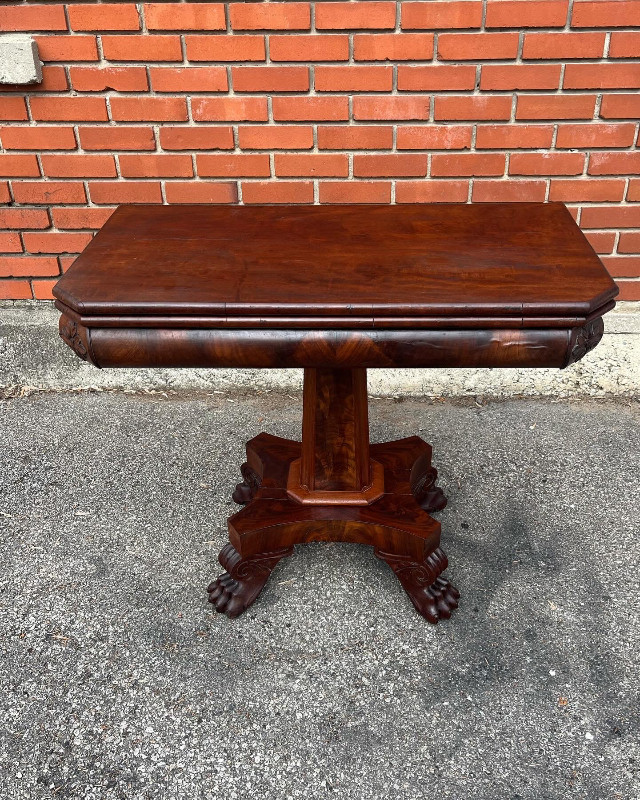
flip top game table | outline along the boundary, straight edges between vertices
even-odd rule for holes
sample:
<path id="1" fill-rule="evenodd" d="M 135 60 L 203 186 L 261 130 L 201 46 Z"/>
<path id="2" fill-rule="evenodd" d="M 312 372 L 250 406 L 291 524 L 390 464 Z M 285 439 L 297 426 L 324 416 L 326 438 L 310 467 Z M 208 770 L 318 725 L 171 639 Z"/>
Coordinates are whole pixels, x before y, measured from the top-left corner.
<path id="1" fill-rule="evenodd" d="M 262 433 L 250 441 L 233 500 L 246 506 L 228 520 L 229 542 L 219 554 L 225 572 L 208 587 L 210 601 L 230 618 L 239 615 L 255 600 L 275 565 L 299 543 L 318 540 L 366 543 L 392 568 L 419 613 L 434 624 L 458 606 L 459 592 L 441 575 L 448 561 L 440 546 L 440 524 L 431 515 L 447 505 L 431 461 L 431 446 L 415 436 L 387 443 L 369 444 L 366 369 L 384 367 L 565 367 L 583 357 L 603 336 L 602 315 L 613 307 L 617 288 L 563 204 L 515 204 L 374 206 L 120 206 L 54 288 L 62 338 L 78 355 L 99 367 L 304 367 L 302 443 Z"/>

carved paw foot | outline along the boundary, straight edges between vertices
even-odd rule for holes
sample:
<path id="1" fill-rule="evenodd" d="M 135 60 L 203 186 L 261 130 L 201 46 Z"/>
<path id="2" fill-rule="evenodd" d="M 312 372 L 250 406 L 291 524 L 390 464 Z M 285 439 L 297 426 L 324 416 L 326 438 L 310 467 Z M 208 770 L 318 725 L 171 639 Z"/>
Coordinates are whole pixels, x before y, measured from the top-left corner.
<path id="1" fill-rule="evenodd" d="M 388 553 L 376 550 L 375 554 L 389 565 L 397 576 L 417 611 L 431 623 L 436 624 L 441 619 L 448 619 L 454 609 L 458 607 L 459 593 L 445 578 L 439 577 L 441 572 L 447 567 L 448 561 L 443 551 L 439 547 L 422 562 L 418 562 L 407 556 Z"/>
<path id="2" fill-rule="evenodd" d="M 411 477 L 411 486 L 412 492 L 419 506 L 428 513 L 440 511 L 446 507 L 448 501 L 441 488 L 436 485 L 438 474 L 437 470 L 431 466 L 427 458 L 417 460 L 412 470 Z"/>
<path id="3" fill-rule="evenodd" d="M 233 618 L 238 616 L 255 601 L 277 563 L 284 557 L 292 554 L 293 548 L 287 548 L 267 553 L 263 553 L 243 559 L 231 544 L 227 544 L 219 554 L 219 562 L 226 571 L 208 586 L 209 602 L 213 604 L 217 611 Z"/>
<path id="4" fill-rule="evenodd" d="M 245 505 L 252 500 L 260 485 L 261 481 L 260 477 L 249 467 L 248 463 L 244 462 L 240 469 L 244 481 L 237 484 L 232 496 L 233 501 L 241 505 Z"/>

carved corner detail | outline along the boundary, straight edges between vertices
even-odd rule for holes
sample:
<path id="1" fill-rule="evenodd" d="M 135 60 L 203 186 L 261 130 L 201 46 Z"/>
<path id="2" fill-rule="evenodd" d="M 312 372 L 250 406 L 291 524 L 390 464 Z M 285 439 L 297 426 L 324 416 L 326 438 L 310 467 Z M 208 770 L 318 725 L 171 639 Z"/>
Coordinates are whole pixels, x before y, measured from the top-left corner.
<path id="1" fill-rule="evenodd" d="M 565 366 L 575 363 L 580 360 L 589 352 L 595 348 L 602 338 L 604 331 L 604 324 L 602 316 L 592 320 L 582 327 L 573 331 L 571 346 L 568 359 Z"/>
<path id="2" fill-rule="evenodd" d="M 86 361 L 90 361 L 87 348 L 79 331 L 77 323 L 63 315 L 60 319 L 59 328 L 59 332 L 61 337 L 70 348 L 75 352 L 77 356 Z"/>

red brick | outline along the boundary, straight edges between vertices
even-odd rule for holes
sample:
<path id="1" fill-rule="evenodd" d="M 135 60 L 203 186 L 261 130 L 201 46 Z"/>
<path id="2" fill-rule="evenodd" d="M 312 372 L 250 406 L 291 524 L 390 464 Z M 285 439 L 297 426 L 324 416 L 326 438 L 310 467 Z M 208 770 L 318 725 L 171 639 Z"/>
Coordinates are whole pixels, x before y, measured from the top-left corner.
<path id="1" fill-rule="evenodd" d="M 339 2 L 316 2 L 315 22 L 317 30 L 326 29 L 395 29 L 396 6 L 395 2 L 378 2 L 378 0 L 369 0 L 365 3 Z"/>
<path id="2" fill-rule="evenodd" d="M 637 58 L 640 53 L 640 32 L 612 32 L 610 40 L 610 44 L 608 54 L 610 58 Z"/>
<path id="3" fill-rule="evenodd" d="M 638 26 L 640 18 L 640 0 L 612 0 L 608 2 L 600 0 L 589 2 L 578 0 L 574 3 L 571 21 L 571 27 L 601 27 L 608 28 L 613 27 Z"/>
<path id="4" fill-rule="evenodd" d="M 499 65 L 491 64 L 482 66 L 480 86 L 480 90 L 555 89 L 559 88 L 561 68 L 561 64 L 543 65 Z M 517 2 L 524 2 L 527 0 L 517 0 Z"/>
<path id="5" fill-rule="evenodd" d="M 28 281 L 16 280 L 9 280 L 0 282 L 0 300 L 5 299 L 32 299 L 32 293 L 30 285 Z"/>
<path id="6" fill-rule="evenodd" d="M 21 253 L 23 250 L 19 234 L 15 232 L 0 232 L 0 253 Z"/>
<path id="7" fill-rule="evenodd" d="M 636 254 L 640 253 L 640 232 L 621 232 L 617 249 L 618 254 Z"/>
<path id="8" fill-rule="evenodd" d="M 354 203 L 358 204 L 377 203 L 388 204 L 391 200 L 391 183 L 384 181 L 350 181 L 346 182 L 328 181 L 322 181 L 319 185 L 319 203 L 334 204 L 345 204 Z"/>
<path id="9" fill-rule="evenodd" d="M 640 87 L 640 63 L 618 63 L 580 64 L 566 64 L 563 85 L 564 89 L 601 88 L 633 88 Z"/>
<path id="10" fill-rule="evenodd" d="M 581 227 L 586 228 L 640 228 L 640 206 L 594 206 L 583 208 L 580 223 Z"/>
<path id="11" fill-rule="evenodd" d="M 172 181 L 166 183 L 165 190 L 167 202 L 171 204 L 178 203 L 204 203 L 208 204 L 237 203 L 238 199 L 237 185 L 233 183 L 210 182 L 204 181 Z"/>
<path id="12" fill-rule="evenodd" d="M 0 181 L 0 203 L 7 203 L 11 202 L 11 198 L 8 187 L 8 181 Z"/>
<path id="13" fill-rule="evenodd" d="M 209 36 L 194 35 L 185 37 L 187 58 L 191 61 L 233 62 L 238 61 L 263 61 L 266 56 L 264 36 L 249 35 L 241 36 Z"/>
<path id="14" fill-rule="evenodd" d="M 393 145 L 393 126 L 362 126 L 350 125 L 348 126 L 318 126 L 317 133 L 318 148 L 329 150 L 378 150 L 391 149 Z"/>
<path id="15" fill-rule="evenodd" d="M 432 155 L 431 172 L 432 177 L 445 176 L 503 175 L 505 168 L 505 154 L 489 153 L 445 153 Z"/>
<path id="16" fill-rule="evenodd" d="M 485 28 L 519 28 L 534 27 L 545 28 L 562 27 L 566 24 L 569 0 L 488 0 L 485 22 Z"/>
<path id="17" fill-rule="evenodd" d="M 39 151 L 54 150 L 72 150 L 76 148 L 76 142 L 73 128 L 60 126 L 14 126 L 0 128 L 0 139 L 5 150 L 35 150 Z"/>
<path id="18" fill-rule="evenodd" d="M 152 30 L 222 30 L 226 29 L 225 9 L 223 3 L 214 3 L 199 2 L 195 3 L 145 3 L 143 8 L 147 29 Z"/>
<path id="19" fill-rule="evenodd" d="M 150 127 L 106 126 L 93 126 L 89 127 L 79 127 L 80 144 L 84 150 L 105 150 L 109 151 L 128 150 L 155 150 L 155 142 L 153 131 Z"/>
<path id="20" fill-rule="evenodd" d="M 630 179 L 629 184 L 626 200 L 630 202 L 636 202 L 640 201 L 640 179 Z"/>
<path id="21" fill-rule="evenodd" d="M 625 186 L 625 181 L 621 179 L 614 179 L 594 180 L 585 178 L 573 180 L 551 180 L 549 196 L 549 200 L 572 203 L 587 202 L 616 202 L 622 200 Z"/>
<path id="22" fill-rule="evenodd" d="M 58 260 L 55 256 L 46 257 L 32 256 L 7 257 L 3 257 L 0 261 L 0 277 L 19 277 L 42 276 L 50 276 L 59 274 Z"/>
<path id="23" fill-rule="evenodd" d="M 333 91 L 348 92 L 371 91 L 390 91 L 392 87 L 393 75 L 393 67 L 389 66 L 316 66 L 315 71 L 315 91 L 328 92 Z"/>
<path id="24" fill-rule="evenodd" d="M 633 256 L 611 256 L 601 259 L 612 276 L 616 278 L 635 278 L 640 277 L 640 258 Z M 636 286 L 640 287 L 640 282 L 623 282 L 619 286 L 624 291 L 624 284 L 629 284 L 629 286 Z M 618 300 L 631 299 L 630 297 L 625 297 L 622 292 Z M 640 293 L 638 293 L 633 299 L 640 299 Z"/>
<path id="25" fill-rule="evenodd" d="M 619 300 L 632 301 L 636 301 L 640 300 L 640 281 L 628 281 L 622 280 L 617 283 L 620 289 L 620 293 L 617 299 Z"/>
<path id="26" fill-rule="evenodd" d="M 640 174 L 640 150 L 629 152 L 591 152 L 588 171 L 588 175 L 617 175 Z"/>
<path id="27" fill-rule="evenodd" d="M 28 118 L 25 100 L 23 97 L 0 97 L 0 120 L 27 120 Z"/>
<path id="28" fill-rule="evenodd" d="M 286 67 L 264 66 L 254 67 L 235 66 L 231 68 L 233 88 L 235 92 L 284 92 L 309 91 L 309 68 L 300 66 Z"/>
<path id="29" fill-rule="evenodd" d="M 22 204 L 41 204 L 45 205 L 58 204 L 81 204 L 86 202 L 85 188 L 81 182 L 75 183 L 67 181 L 63 182 L 43 181 L 13 181 L 12 185 L 15 202 Z"/>
<path id="30" fill-rule="evenodd" d="M 231 27 L 235 30 L 309 30 L 311 21 L 310 4 L 303 2 L 271 2 L 266 4 L 230 3 L 229 8 Z"/>
<path id="31" fill-rule="evenodd" d="M 475 95 L 477 96 L 436 96 L 434 116 L 436 120 L 508 120 L 511 115 L 511 97 L 504 96 Z"/>
<path id="32" fill-rule="evenodd" d="M 44 229 L 50 226 L 49 216 L 46 209 L 32 209 L 12 207 L 13 208 L 0 208 L 0 229 Z"/>
<path id="33" fill-rule="evenodd" d="M 434 36 L 430 33 L 407 34 L 399 35 L 395 33 L 388 34 L 355 34 L 354 39 L 354 58 L 358 61 L 384 61 L 421 60 L 430 61 L 433 57 Z"/>
<path id="34" fill-rule="evenodd" d="M 117 121 L 184 121 L 188 119 L 185 97 L 112 97 L 111 102 L 112 118 Z"/>
<path id="35" fill-rule="evenodd" d="M 430 101 L 429 96 L 394 96 L 376 97 L 360 96 L 353 98 L 353 116 L 355 120 L 425 120 L 429 119 Z"/>
<path id="36" fill-rule="evenodd" d="M 462 33 L 441 33 L 438 39 L 438 58 L 442 60 L 465 61 L 483 61 L 495 59 L 508 59 L 517 57 L 519 37 L 517 33 L 482 33 L 478 34 Z"/>
<path id="37" fill-rule="evenodd" d="M 243 203 L 248 204 L 287 204 L 291 203 L 300 204 L 313 203 L 313 183 L 308 181 L 274 181 L 272 182 L 242 182 L 242 189 Z"/>
<path id="38" fill-rule="evenodd" d="M 600 117 L 608 119 L 621 119 L 640 118 L 640 94 L 636 93 L 634 94 L 607 94 L 602 97 L 600 112 Z"/>
<path id="39" fill-rule="evenodd" d="M 270 177 L 270 159 L 268 154 L 256 154 L 212 155 L 198 154 L 196 158 L 198 175 L 202 177 Z"/>
<path id="40" fill-rule="evenodd" d="M 517 181 L 511 180 L 475 180 L 472 189 L 472 202 L 544 202 L 546 191 L 546 181 L 541 180 L 537 181 L 521 180 Z"/>
<path id="41" fill-rule="evenodd" d="M 103 31 L 126 30 L 140 30 L 140 21 L 135 4 L 131 3 L 73 4 L 69 3 L 68 8 L 70 26 L 73 31 Z"/>
<path id="42" fill-rule="evenodd" d="M 605 33 L 526 33 L 524 40 L 523 53 L 522 57 L 529 60 L 540 59 L 550 60 L 586 58 L 601 58 L 604 52 L 605 40 Z"/>
<path id="43" fill-rule="evenodd" d="M 35 5 L 19 5 L 0 8 L 0 31 L 8 32 L 27 31 L 25 32 L 50 30 L 53 31 L 67 31 L 67 25 L 63 6 Z"/>
<path id="44" fill-rule="evenodd" d="M 182 53 L 180 37 L 176 35 L 115 35 L 102 37 L 103 54 L 106 59 L 114 61 L 182 61 Z"/>
<path id="45" fill-rule="evenodd" d="M 149 71 L 153 90 L 157 92 L 226 92 L 228 88 L 227 73 L 224 67 L 210 67 L 185 68 L 163 67 L 151 67 Z"/>
<path id="46" fill-rule="evenodd" d="M 273 35 L 269 37 L 269 48 L 270 60 L 274 62 L 288 62 L 347 61 L 349 57 L 349 40 L 347 35 L 314 34 L 312 35 Z"/>
<path id="47" fill-rule="evenodd" d="M 87 35 L 67 36 L 40 36 L 35 38 L 41 60 L 45 62 L 86 62 L 99 60 L 96 37 Z"/>
<path id="48" fill-rule="evenodd" d="M 326 121 L 349 120 L 349 102 L 347 97 L 273 97 L 272 102 L 273 119 L 277 121 L 310 121 L 315 120 Z"/>
<path id="49" fill-rule="evenodd" d="M 97 230 L 103 226 L 109 218 L 115 209 L 113 208 L 71 208 L 61 207 L 52 209 L 53 224 L 59 229 L 83 230 L 84 229 Z"/>
<path id="50" fill-rule="evenodd" d="M 428 155 L 406 154 L 355 154 L 353 162 L 353 176 L 358 177 L 423 177 L 427 174 L 428 160 Z"/>
<path id="51" fill-rule="evenodd" d="M 596 232 L 592 231 L 586 233 L 585 236 L 597 254 L 610 254 L 613 250 L 615 242 L 615 232 Z M 551 181 L 551 185 L 553 186 L 554 181 Z"/>
<path id="52" fill-rule="evenodd" d="M 466 202 L 468 194 L 468 181 L 432 180 L 416 181 L 398 182 L 396 188 L 396 203 L 427 203 L 450 202 Z"/>
<path id="53" fill-rule="evenodd" d="M 632 123 L 608 124 L 604 123 L 582 124 L 562 124 L 558 126 L 555 147 L 571 149 L 580 148 L 615 147 L 628 147 L 634 144 L 636 125 Z"/>
<path id="54" fill-rule="evenodd" d="M 516 119 L 548 119 L 553 120 L 558 119 L 592 119 L 595 108 L 595 95 L 531 95 L 518 95 L 516 114 Z"/>
<path id="55" fill-rule="evenodd" d="M 462 66 L 439 66 L 435 65 L 423 66 L 408 66 L 402 65 L 398 67 L 397 88 L 401 91 L 439 91 L 470 90 L 474 89 L 476 80 L 476 70 L 475 66 L 466 65 Z"/>
<path id="56" fill-rule="evenodd" d="M 310 149 L 313 145 L 313 129 L 309 126 L 268 125 L 270 126 L 240 126 L 238 130 L 238 139 L 240 148 L 247 149 L 267 150 L 274 149 Z"/>
<path id="57" fill-rule="evenodd" d="M 56 279 L 44 280 L 33 280 L 32 283 L 34 299 L 39 300 L 49 300 L 54 299 L 53 293 L 53 289 L 57 282 L 57 277 Z"/>
<path id="58" fill-rule="evenodd" d="M 583 172 L 586 158 L 584 153 L 515 153 L 510 156 L 509 175 L 577 175 Z"/>
<path id="59" fill-rule="evenodd" d="M 100 205 L 139 203 L 162 203 L 161 184 L 155 180 L 146 182 L 126 180 L 128 181 L 102 181 L 89 183 L 89 194 L 93 203 Z"/>
<path id="60" fill-rule="evenodd" d="M 40 171 L 35 154 L 22 155 L 6 154 L 0 154 L 0 175 L 6 177 L 34 177 L 40 175 Z"/>
<path id="61" fill-rule="evenodd" d="M 432 30 L 437 29 L 465 29 L 482 27 L 482 2 L 474 2 L 450 0 L 442 1 L 433 0 L 429 2 L 402 2 L 401 7 L 401 22 L 403 30 L 418 29 Z"/>
<path id="62" fill-rule="evenodd" d="M 192 159 L 190 155 L 159 154 L 149 155 L 138 155 L 128 154 L 119 156 L 120 172 L 124 178 L 175 177 L 193 177 Z"/>
<path id="63" fill-rule="evenodd" d="M 83 67 L 72 67 L 69 70 L 72 86 L 77 91 L 93 91 L 100 92 L 110 90 L 126 92 L 145 91 L 149 89 L 146 71 L 145 67 L 115 67 L 101 68 L 81 66 Z"/>
<path id="64" fill-rule="evenodd" d="M 478 125 L 476 133 L 476 149 L 523 149 L 546 148 L 551 146 L 553 135 L 553 125 L 521 125 L 509 124 L 507 125 Z"/>
<path id="65" fill-rule="evenodd" d="M 115 160 L 113 155 L 93 155 L 75 154 L 73 155 L 45 155 L 41 157 L 44 174 L 49 177 L 116 177 Z"/>
<path id="66" fill-rule="evenodd" d="M 108 119 L 105 99 L 101 97 L 32 97 L 30 101 L 31 113 L 34 120 L 51 121 L 104 121 Z"/>
<path id="67" fill-rule="evenodd" d="M 426 150 L 446 150 L 467 149 L 471 148 L 472 126 L 450 126 L 422 125 L 420 126 L 398 126 L 397 133 L 397 141 L 396 145 L 398 150 L 411 150 L 415 149 Z"/>
<path id="68" fill-rule="evenodd" d="M 29 93 L 52 92 L 64 91 L 68 89 L 68 84 L 65 71 L 62 66 L 42 66 L 42 80 L 37 84 L 28 86 Z M 13 84 L 15 85 L 6 84 L 0 86 L 0 92 L 25 92 L 25 85 Z"/>
<path id="69" fill-rule="evenodd" d="M 275 154 L 275 174 L 279 177 L 348 177 L 349 169 L 349 161 L 348 156 L 341 154 L 306 154 L 302 155 L 294 154 Z"/>
<path id="70" fill-rule="evenodd" d="M 26 250 L 31 253 L 80 253 L 88 245 L 92 238 L 92 233 L 70 233 L 41 232 L 37 233 L 24 233 L 23 238 Z"/>
<path id="71" fill-rule="evenodd" d="M 230 126 L 213 127 L 209 126 L 187 127 L 173 127 L 163 126 L 160 130 L 160 144 L 164 150 L 213 150 L 217 149 L 228 150 L 234 148 L 233 132 Z"/>
<path id="72" fill-rule="evenodd" d="M 268 117 L 267 101 L 266 97 L 226 97 L 222 98 L 193 98 L 191 104 L 194 121 L 266 121 Z"/>

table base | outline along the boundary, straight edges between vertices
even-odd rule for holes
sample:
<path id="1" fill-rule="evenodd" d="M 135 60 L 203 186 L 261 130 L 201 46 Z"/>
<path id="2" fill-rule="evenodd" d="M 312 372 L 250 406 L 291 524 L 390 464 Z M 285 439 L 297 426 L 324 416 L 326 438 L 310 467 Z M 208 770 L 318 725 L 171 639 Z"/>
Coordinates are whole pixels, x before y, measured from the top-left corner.
<path id="1" fill-rule="evenodd" d="M 291 463 L 301 458 L 304 444 L 262 433 L 247 443 L 247 461 L 241 468 L 243 480 L 234 490 L 233 499 L 246 507 L 228 519 L 230 543 L 220 551 L 219 561 L 226 571 L 208 586 L 209 600 L 218 611 L 235 618 L 255 601 L 277 563 L 283 558 L 293 554 L 293 545 L 313 541 L 338 541 L 372 545 L 377 557 L 385 561 L 397 576 L 417 611 L 431 623 L 448 618 L 458 605 L 459 592 L 441 575 L 448 565 L 447 557 L 440 547 L 440 524 L 427 513 L 442 510 L 447 502 L 442 491 L 436 484 L 437 472 L 431 463 L 431 447 L 417 436 L 370 446 L 370 459 L 383 467 L 384 491 L 374 502 L 365 505 L 309 504 L 292 498 L 287 491 Z"/>

